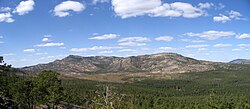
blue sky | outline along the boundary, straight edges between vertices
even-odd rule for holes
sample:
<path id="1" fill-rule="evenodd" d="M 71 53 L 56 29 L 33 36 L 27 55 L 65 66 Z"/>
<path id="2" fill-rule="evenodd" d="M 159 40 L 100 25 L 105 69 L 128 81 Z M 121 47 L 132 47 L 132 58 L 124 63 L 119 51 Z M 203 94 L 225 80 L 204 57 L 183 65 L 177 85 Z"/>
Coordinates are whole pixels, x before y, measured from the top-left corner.
<path id="1" fill-rule="evenodd" d="M 193 58 L 212 61 L 227 62 L 234 59 L 241 58 L 249 59 L 250 53 L 250 18 L 250 0 L 209 0 L 205 1 L 201 0 L 131 0 L 72 0 L 70 1 L 64 0 L 0 0 L 0 55 L 4 56 L 6 62 L 16 67 L 20 67 L 50 62 L 54 60 L 63 58 L 71 54 L 85 56 L 127 56 L 158 53 L 163 52 L 175 52 Z"/>

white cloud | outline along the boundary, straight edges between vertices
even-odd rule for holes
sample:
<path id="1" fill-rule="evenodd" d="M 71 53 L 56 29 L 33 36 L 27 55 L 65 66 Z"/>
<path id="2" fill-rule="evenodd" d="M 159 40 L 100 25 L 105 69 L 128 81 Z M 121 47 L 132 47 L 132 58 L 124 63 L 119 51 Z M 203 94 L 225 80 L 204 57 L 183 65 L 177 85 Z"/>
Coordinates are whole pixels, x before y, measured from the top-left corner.
<path id="1" fill-rule="evenodd" d="M 130 42 L 122 42 L 117 45 L 124 46 L 145 46 L 146 44 L 147 43 L 142 43 L 134 42 L 128 41 Z"/>
<path id="2" fill-rule="evenodd" d="M 33 49 L 26 49 L 22 51 L 26 52 L 35 52 L 37 50 Z"/>
<path id="3" fill-rule="evenodd" d="M 243 33 L 245 34 L 240 34 L 236 36 L 236 38 L 241 39 L 246 39 L 250 38 L 250 34 Z"/>
<path id="4" fill-rule="evenodd" d="M 227 47 L 232 46 L 232 44 L 215 44 L 214 47 Z"/>
<path id="5" fill-rule="evenodd" d="M 2 41 L 0 41 L 0 44 L 5 43 Z"/>
<path id="6" fill-rule="evenodd" d="M 187 33 L 184 35 L 195 37 L 193 36 L 197 37 L 204 38 L 204 39 L 213 40 L 217 39 L 221 37 L 226 37 L 233 36 L 236 34 L 234 32 L 226 31 L 204 31 L 206 32 L 199 33 L 195 33 L 189 32 L 191 33 Z"/>
<path id="7" fill-rule="evenodd" d="M 199 3 L 198 5 L 200 9 L 206 9 L 204 8 L 208 9 L 212 7 L 213 6 L 215 5 L 213 3 L 209 3 L 205 2 L 207 3 Z"/>
<path id="8" fill-rule="evenodd" d="M 237 46 L 242 47 L 250 47 L 250 44 L 240 44 Z"/>
<path id="9" fill-rule="evenodd" d="M 9 7 L 0 7 L 0 12 L 10 12 L 11 10 L 11 8 Z"/>
<path id="10" fill-rule="evenodd" d="M 18 13 L 18 15 L 23 15 L 27 14 L 34 9 L 35 3 L 33 0 L 28 0 L 26 1 L 21 1 L 18 6 L 17 6 L 13 12 L 14 13 Z"/>
<path id="11" fill-rule="evenodd" d="M 229 17 L 232 19 L 234 19 L 239 20 L 241 16 L 242 16 L 240 12 L 235 11 L 231 10 L 229 13 Z"/>
<path id="12" fill-rule="evenodd" d="M 177 48 L 169 47 L 161 47 L 157 49 L 160 49 L 158 50 L 170 51 L 177 50 Z"/>
<path id="13" fill-rule="evenodd" d="M 161 36 L 154 39 L 157 41 L 162 41 L 169 42 L 173 40 L 174 38 L 170 36 Z"/>
<path id="14" fill-rule="evenodd" d="M 99 54 L 108 54 L 113 53 L 113 51 L 100 51 Z"/>
<path id="15" fill-rule="evenodd" d="M 213 20 L 216 22 L 220 22 L 225 23 L 229 21 L 231 21 L 231 19 L 229 17 L 222 14 L 221 14 L 218 16 L 213 17 Z"/>
<path id="16" fill-rule="evenodd" d="M 231 10 L 228 14 L 227 16 L 222 14 L 218 14 L 220 15 L 218 16 L 213 17 L 213 20 L 216 22 L 220 22 L 224 23 L 228 22 L 232 20 L 241 20 L 245 19 L 240 17 L 243 15 L 239 12 Z"/>
<path id="17" fill-rule="evenodd" d="M 203 44 L 201 45 L 189 45 L 185 47 L 187 48 L 201 48 L 208 47 L 210 45 Z"/>
<path id="18" fill-rule="evenodd" d="M 118 17 L 119 16 L 123 18 L 133 17 L 140 16 L 147 14 L 153 9 L 161 5 L 161 0 L 146 0 L 148 1 L 142 0 L 112 0 L 112 5 L 114 10 Z"/>
<path id="19" fill-rule="evenodd" d="M 236 49 L 232 49 L 232 51 L 241 51 L 243 49 L 239 48 L 234 48 Z"/>
<path id="20" fill-rule="evenodd" d="M 64 46 L 64 43 L 47 43 L 43 44 L 39 44 L 35 46 L 37 47 L 49 47 L 60 46 Z"/>
<path id="21" fill-rule="evenodd" d="M 93 4 L 102 3 L 107 3 L 111 0 L 93 0 L 92 4 L 93 2 Z"/>
<path id="22" fill-rule="evenodd" d="M 70 49 L 70 51 L 75 52 L 82 52 L 93 51 L 102 50 L 106 50 L 119 49 L 123 47 L 117 47 L 103 46 L 94 46 L 90 48 L 74 48 Z"/>
<path id="23" fill-rule="evenodd" d="M 15 21 L 12 17 L 13 16 L 9 13 L 0 13 L 0 22 L 4 22 L 11 23 Z"/>
<path id="24" fill-rule="evenodd" d="M 84 10 L 85 9 L 85 5 L 79 2 L 73 1 L 65 1 L 56 6 L 55 7 L 53 11 L 55 16 L 61 17 L 65 17 L 70 15 L 70 12 L 68 11 L 80 12 Z"/>
<path id="25" fill-rule="evenodd" d="M 49 38 L 46 37 L 42 39 L 43 42 L 47 42 L 50 41 Z"/>
<path id="26" fill-rule="evenodd" d="M 126 37 L 128 38 L 123 38 L 117 41 L 120 42 L 145 42 L 150 41 L 150 39 L 146 37 Z"/>
<path id="27" fill-rule="evenodd" d="M 140 16 L 146 15 L 154 17 L 179 17 L 181 16 L 187 18 L 194 18 L 199 17 L 206 14 L 205 13 L 207 12 L 201 9 L 209 6 L 204 6 L 207 4 L 202 4 L 202 8 L 199 8 L 195 7 L 188 3 L 179 2 L 169 3 L 162 3 L 162 1 L 160 0 L 117 0 L 112 0 L 112 5 L 115 12 L 117 16 L 119 16 L 124 19 L 126 18 Z"/>
<path id="28" fill-rule="evenodd" d="M 225 8 L 225 5 L 221 3 L 219 3 L 219 7 L 217 8 L 221 9 Z"/>
<path id="29" fill-rule="evenodd" d="M 207 48 L 198 48 L 199 51 L 203 51 L 208 50 Z"/>
<path id="30" fill-rule="evenodd" d="M 0 36 L 0 39 L 4 37 L 2 36 Z"/>
<path id="31" fill-rule="evenodd" d="M 100 40 L 113 39 L 119 37 L 119 35 L 115 34 L 105 34 L 101 36 L 97 36 L 89 38 L 90 39 L 96 40 Z"/>
<path id="32" fill-rule="evenodd" d="M 150 41 L 150 39 L 146 37 L 126 37 L 128 38 L 123 38 L 119 40 L 118 39 L 119 45 L 124 46 L 145 46 L 146 45 L 145 41 L 146 42 Z"/>

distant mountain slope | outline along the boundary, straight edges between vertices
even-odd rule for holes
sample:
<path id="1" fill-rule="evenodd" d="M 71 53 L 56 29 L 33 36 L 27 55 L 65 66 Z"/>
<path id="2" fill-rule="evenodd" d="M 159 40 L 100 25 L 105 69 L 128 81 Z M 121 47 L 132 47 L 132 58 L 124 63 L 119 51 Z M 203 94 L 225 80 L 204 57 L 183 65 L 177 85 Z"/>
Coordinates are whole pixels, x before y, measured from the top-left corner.
<path id="1" fill-rule="evenodd" d="M 131 72 L 135 73 L 139 72 L 141 73 L 145 72 L 150 73 L 161 73 L 168 74 L 173 73 L 196 72 L 214 70 L 218 69 L 217 68 L 217 64 L 212 62 L 198 60 L 180 55 L 175 53 L 160 53 L 158 54 L 146 55 L 126 57 L 102 56 L 84 57 L 79 56 L 71 55 L 61 60 L 57 60 L 53 62 L 51 62 L 47 64 L 41 64 L 33 66 L 25 67 L 22 69 L 31 72 L 40 72 L 43 70 L 55 70 L 61 73 L 116 73 Z"/>
<path id="2" fill-rule="evenodd" d="M 250 64 L 250 59 L 238 59 L 234 60 L 229 62 L 229 63 L 234 64 Z"/>

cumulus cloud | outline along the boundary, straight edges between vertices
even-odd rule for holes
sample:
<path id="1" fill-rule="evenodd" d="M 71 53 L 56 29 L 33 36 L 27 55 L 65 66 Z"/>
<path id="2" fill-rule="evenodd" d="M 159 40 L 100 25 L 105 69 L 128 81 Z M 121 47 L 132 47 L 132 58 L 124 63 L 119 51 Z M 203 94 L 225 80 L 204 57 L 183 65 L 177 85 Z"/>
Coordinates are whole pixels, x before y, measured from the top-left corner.
<path id="1" fill-rule="evenodd" d="M 218 4 L 218 6 L 219 4 L 218 9 L 222 9 L 225 8 L 225 5 L 221 3 Z"/>
<path id="2" fill-rule="evenodd" d="M 200 9 L 208 9 L 212 7 L 213 6 L 215 5 L 213 3 L 209 3 L 207 2 L 205 3 L 199 3 L 198 5 Z"/>
<path id="3" fill-rule="evenodd" d="M 11 10 L 11 8 L 9 7 L 0 7 L 0 12 L 10 12 Z"/>
<path id="4" fill-rule="evenodd" d="M 119 49 L 123 47 L 118 47 L 104 46 L 92 46 L 94 47 L 86 48 L 74 48 L 70 49 L 70 51 L 75 52 L 82 52 L 93 51 L 102 50 L 106 50 Z"/>
<path id="5" fill-rule="evenodd" d="M 219 16 L 214 16 L 213 19 L 215 22 L 220 22 L 224 23 L 228 22 L 232 20 L 240 20 L 244 19 L 240 17 L 243 15 L 239 12 L 231 10 L 228 14 L 228 15 L 219 14 Z"/>
<path id="6" fill-rule="evenodd" d="M 202 48 L 210 46 L 206 44 L 202 44 L 200 45 L 189 45 L 185 47 L 187 48 Z"/>
<path id="7" fill-rule="evenodd" d="M 198 4 L 200 5 L 196 7 L 191 4 L 187 3 L 180 2 L 168 3 L 164 3 L 160 0 L 116 0 L 112 0 L 112 5 L 115 12 L 117 16 L 119 16 L 124 19 L 126 18 L 140 16 L 146 15 L 154 17 L 179 17 L 181 16 L 185 18 L 194 18 L 202 16 L 206 14 L 206 12 L 202 9 L 209 8 L 211 4 L 207 3 L 203 4 Z"/>
<path id="8" fill-rule="evenodd" d="M 22 51 L 26 52 L 35 52 L 37 50 L 33 49 L 26 49 Z"/>
<path id="9" fill-rule="evenodd" d="M 115 34 L 105 34 L 101 36 L 97 36 L 89 38 L 89 39 L 96 40 L 102 40 L 113 39 L 119 37 L 119 35 Z"/>
<path id="10" fill-rule="evenodd" d="M 222 14 L 221 14 L 218 16 L 213 17 L 213 20 L 216 22 L 220 22 L 225 23 L 229 21 L 231 21 L 231 19 L 229 17 Z"/>
<path id="11" fill-rule="evenodd" d="M 0 22 L 4 22 L 11 23 L 15 21 L 12 17 L 13 16 L 9 13 L 0 13 Z"/>
<path id="12" fill-rule="evenodd" d="M 245 34 L 240 34 L 236 36 L 236 38 L 241 39 L 246 39 L 250 38 L 250 34 L 243 33 Z"/>
<path id="13" fill-rule="evenodd" d="M 60 46 L 64 46 L 64 43 L 47 43 L 43 44 L 39 44 L 35 46 L 37 47 L 51 47 Z"/>
<path id="14" fill-rule="evenodd" d="M 107 3 L 111 0 L 93 0 L 92 2 L 93 4 L 102 3 Z"/>
<path id="15" fill-rule="evenodd" d="M 162 41 L 169 42 L 173 40 L 174 38 L 170 36 L 161 36 L 154 39 L 157 41 Z"/>
<path id="16" fill-rule="evenodd" d="M 118 17 L 119 16 L 123 18 L 133 17 L 140 16 L 147 14 L 153 9 L 156 8 L 161 5 L 161 0 L 146 0 L 148 1 L 142 0 L 112 0 L 112 5 L 114 10 Z"/>
<path id="17" fill-rule="evenodd" d="M 215 44 L 214 47 L 227 47 L 232 46 L 232 44 Z"/>
<path id="18" fill-rule="evenodd" d="M 237 20 L 242 19 L 240 17 L 243 15 L 239 12 L 231 10 L 229 13 L 229 17 L 232 19 L 236 19 Z"/>
<path id="19" fill-rule="evenodd" d="M 56 6 L 55 7 L 53 11 L 55 16 L 61 17 L 65 17 L 70 15 L 70 11 L 79 12 L 83 11 L 85 9 L 85 5 L 79 2 L 73 1 L 65 1 L 61 3 Z"/>
<path id="20" fill-rule="evenodd" d="M 50 41 L 49 38 L 46 37 L 42 39 L 43 42 L 47 42 Z"/>
<path id="21" fill-rule="evenodd" d="M 191 33 L 186 33 L 185 35 L 194 37 L 198 37 L 210 40 L 215 40 L 221 37 L 227 37 L 237 35 L 233 32 L 229 31 L 204 31 L 206 32 L 199 33 L 195 33 L 189 32 Z"/>
<path id="22" fill-rule="evenodd" d="M 18 6 L 17 6 L 13 12 L 13 13 L 17 13 L 19 15 L 23 15 L 27 14 L 34 9 L 35 4 L 34 0 L 28 0 L 26 1 L 21 1 Z"/>

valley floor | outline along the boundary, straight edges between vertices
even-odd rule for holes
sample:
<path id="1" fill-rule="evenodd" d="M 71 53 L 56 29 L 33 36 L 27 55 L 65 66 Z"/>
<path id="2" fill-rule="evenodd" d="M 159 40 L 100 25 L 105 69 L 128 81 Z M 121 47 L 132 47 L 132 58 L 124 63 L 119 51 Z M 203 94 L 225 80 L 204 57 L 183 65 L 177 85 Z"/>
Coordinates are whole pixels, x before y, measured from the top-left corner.
<path id="1" fill-rule="evenodd" d="M 118 81 L 118 83 L 113 81 L 112 78 L 116 78 L 116 76 L 109 76 L 109 74 L 103 76 L 102 74 L 96 75 L 92 77 L 99 79 L 101 75 L 104 80 L 109 78 L 114 82 L 100 81 L 94 81 L 78 79 L 67 79 L 63 80 L 63 85 L 65 88 L 71 95 L 72 99 L 68 99 L 70 102 L 87 107 L 97 108 L 98 106 L 90 104 L 92 102 L 87 102 L 89 98 L 96 100 L 95 103 L 99 103 L 105 105 L 105 98 L 102 96 L 105 91 L 105 87 L 108 86 L 109 90 L 110 103 L 111 101 L 115 107 L 122 108 L 140 109 L 153 108 L 157 109 L 162 108 L 181 108 L 179 109 L 188 108 L 216 108 L 220 109 L 229 108 L 238 108 L 237 107 L 244 109 L 244 108 L 249 109 L 250 89 L 250 67 L 246 65 L 240 69 L 234 70 L 223 70 L 203 72 L 196 73 L 174 74 L 168 76 L 170 77 L 154 79 L 150 78 L 146 79 L 136 79 L 132 82 L 126 82 L 125 80 L 122 82 Z M 117 78 L 121 75 L 117 74 Z M 118 79 L 122 80 L 121 78 Z M 128 79 L 132 80 L 131 78 Z"/>

